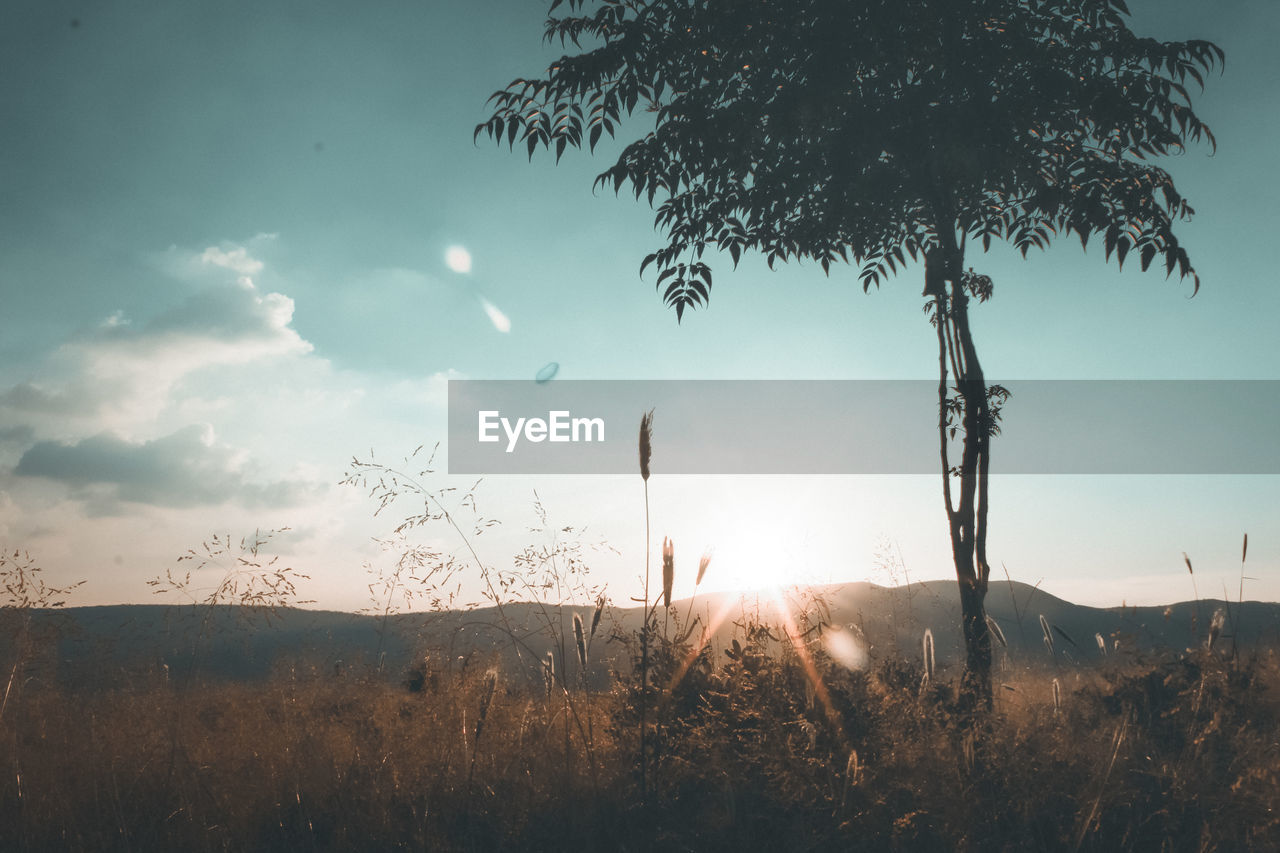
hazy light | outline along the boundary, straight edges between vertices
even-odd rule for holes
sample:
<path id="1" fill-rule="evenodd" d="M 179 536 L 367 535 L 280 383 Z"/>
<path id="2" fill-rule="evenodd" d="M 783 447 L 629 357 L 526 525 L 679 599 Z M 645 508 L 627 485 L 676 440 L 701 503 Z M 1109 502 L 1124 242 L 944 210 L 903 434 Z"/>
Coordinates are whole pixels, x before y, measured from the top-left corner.
<path id="1" fill-rule="evenodd" d="M 508 317 L 498 308 L 486 299 L 480 297 L 481 304 L 493 325 L 496 330 L 502 333 L 509 333 L 511 328 L 511 323 Z"/>
<path id="2" fill-rule="evenodd" d="M 453 271 L 457 273 L 464 274 L 470 273 L 472 266 L 472 259 L 468 250 L 461 246 L 454 245 L 447 248 L 444 257 L 446 265 Z"/>
<path id="3" fill-rule="evenodd" d="M 855 670 L 863 668 L 868 663 L 868 654 L 864 642 L 852 632 L 838 627 L 833 627 L 823 632 L 823 643 L 832 658 L 848 669 Z"/>

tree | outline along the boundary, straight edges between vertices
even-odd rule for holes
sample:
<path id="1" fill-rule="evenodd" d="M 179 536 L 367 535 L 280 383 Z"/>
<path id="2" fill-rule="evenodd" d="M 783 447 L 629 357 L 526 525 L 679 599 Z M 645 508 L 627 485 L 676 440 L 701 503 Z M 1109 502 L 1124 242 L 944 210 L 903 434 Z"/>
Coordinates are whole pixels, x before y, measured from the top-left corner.
<path id="1" fill-rule="evenodd" d="M 991 280 L 964 267 L 970 241 L 1004 240 L 1025 254 L 1062 236 L 1101 237 L 1107 260 L 1136 254 L 1144 271 L 1159 256 L 1167 274 L 1200 282 L 1172 227 L 1193 213 L 1167 172 L 1147 160 L 1214 137 L 1194 112 L 1186 85 L 1223 61 L 1223 51 L 1209 41 L 1160 42 L 1133 34 L 1124 0 L 596 0 L 551 0 L 545 37 L 578 50 L 555 61 L 539 78 L 518 79 L 492 96 L 493 114 L 475 132 L 529 151 L 588 147 L 653 117 L 596 184 L 629 189 L 653 205 L 667 245 L 643 259 L 640 272 L 655 264 L 659 291 L 678 316 L 707 302 L 713 280 L 704 256 L 709 248 L 728 252 L 735 266 L 745 250 L 759 250 L 769 262 L 812 259 L 826 271 L 837 261 L 857 262 L 864 291 L 912 261 L 924 261 L 926 310 L 938 338 L 940 458 L 944 498 L 961 600 L 966 657 L 962 694 L 983 706 L 991 703 L 991 641 L 983 605 L 990 572 L 986 551 L 990 444 L 1007 391 L 986 383 L 970 325 L 970 304 L 990 297 Z M 958 465 L 947 444 L 960 435 Z"/>

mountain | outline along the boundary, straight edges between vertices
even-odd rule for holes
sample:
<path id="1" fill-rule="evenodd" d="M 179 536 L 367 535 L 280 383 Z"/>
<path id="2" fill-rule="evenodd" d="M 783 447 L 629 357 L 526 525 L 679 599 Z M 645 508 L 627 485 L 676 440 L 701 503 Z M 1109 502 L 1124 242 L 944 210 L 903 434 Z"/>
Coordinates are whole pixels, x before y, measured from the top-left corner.
<path id="1" fill-rule="evenodd" d="M 534 662 L 554 648 L 557 668 L 569 657 L 571 670 L 577 672 L 571 618 L 576 611 L 589 628 L 594 608 L 514 603 L 497 608 L 379 616 L 283 608 L 268 620 L 265 614 L 233 606 L 200 609 L 166 605 L 113 605 L 37 612 L 33 623 L 36 651 L 25 668 L 29 677 L 55 677 L 62 682 L 92 688 L 127 687 L 159 678 L 197 677 L 220 680 L 256 680 L 284 672 L 307 675 L 376 670 L 398 679 L 417 664 L 427 673 L 505 657 L 509 664 L 523 659 L 530 677 L 536 677 Z M 1103 659 L 1096 637 L 1102 637 L 1109 651 L 1181 650 L 1203 644 L 1215 610 L 1230 614 L 1221 642 L 1229 645 L 1233 625 L 1238 625 L 1243 647 L 1280 646 L 1280 603 L 1200 601 L 1161 607 L 1096 608 L 1072 604 L 1023 583 L 993 583 L 987 598 L 988 613 L 1007 640 L 1007 649 L 997 645 L 997 658 L 1016 666 L 1050 661 L 1040 617 L 1048 624 L 1056 655 L 1085 665 Z M 658 607 L 659 625 L 670 616 L 670 635 L 687 619 L 695 620 L 693 637 L 716 622 L 710 641 L 716 656 L 750 623 L 779 624 L 782 599 L 797 631 L 838 626 L 858 637 L 872 658 L 896 654 L 918 658 L 925 628 L 933 632 L 939 667 L 957 663 L 961 650 L 958 604 L 954 581 L 932 581 L 888 588 L 862 583 L 828 586 L 781 595 L 715 593 L 673 603 L 670 614 Z M 603 687 L 614 670 L 625 668 L 628 651 L 625 639 L 640 627 L 640 607 L 607 608 L 590 646 L 587 679 Z M 775 628 L 772 636 L 783 643 L 783 632 Z"/>

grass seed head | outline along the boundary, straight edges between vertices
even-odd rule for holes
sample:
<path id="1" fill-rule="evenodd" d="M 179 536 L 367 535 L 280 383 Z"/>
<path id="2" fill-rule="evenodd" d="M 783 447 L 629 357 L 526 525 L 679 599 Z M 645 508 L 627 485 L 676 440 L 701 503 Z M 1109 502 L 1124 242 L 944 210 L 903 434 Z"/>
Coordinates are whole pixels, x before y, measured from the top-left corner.
<path id="1" fill-rule="evenodd" d="M 595 635 L 600 623 L 605 605 L 605 599 L 602 594 L 598 599 L 592 616 L 589 634 L 592 639 Z"/>
<path id="2" fill-rule="evenodd" d="M 481 700 L 478 710 L 474 736 L 477 743 L 480 739 L 496 688 L 497 678 L 497 671 L 491 669 L 486 673 L 481 694 Z"/>
<path id="3" fill-rule="evenodd" d="M 858 785 L 861 775 L 861 766 L 857 750 L 852 748 L 849 755 L 846 766 L 846 778 L 849 785 Z"/>
<path id="4" fill-rule="evenodd" d="M 579 614 L 573 613 L 573 628 L 576 647 L 580 666 L 585 669 L 587 665 L 587 653 L 585 632 L 583 622 Z"/>
<path id="5" fill-rule="evenodd" d="M 695 586 L 699 586 L 703 580 L 708 567 L 711 561 L 715 549 L 708 547 L 700 559 L 698 571 L 695 582 Z"/>
<path id="6" fill-rule="evenodd" d="M 674 577 L 674 553 L 673 544 L 668 538 L 664 536 L 663 549 L 663 592 L 664 606 L 668 608 L 671 606 L 671 600 Z"/>
<path id="7" fill-rule="evenodd" d="M 924 679 L 927 683 L 933 681 L 935 674 L 934 638 L 931 629 L 926 628 L 923 635 L 922 648 L 923 661 L 925 670 L 924 675 Z"/>
<path id="8" fill-rule="evenodd" d="M 998 641 L 1002 648 L 1008 649 L 1007 640 L 1002 630 L 994 619 L 988 615 L 986 620 L 990 634 Z"/>
<path id="9" fill-rule="evenodd" d="M 1054 643 L 1049 624 L 1045 616 L 1040 613 L 1039 621 L 1042 628 L 1044 644 L 1051 655 L 1055 654 Z"/>
<path id="10" fill-rule="evenodd" d="M 1207 651 L 1212 651 L 1215 644 L 1218 639 L 1225 624 L 1225 610 L 1219 607 L 1214 613 L 1211 619 L 1206 645 Z"/>
<path id="11" fill-rule="evenodd" d="M 642 415 L 639 432 L 639 465 L 642 478 L 646 483 L 650 475 L 650 462 L 652 450 L 652 429 L 653 409 Z"/>
<path id="12" fill-rule="evenodd" d="M 862 766 L 856 749 L 852 749 L 846 763 L 845 774 L 845 785 L 842 792 L 841 801 L 841 811 L 847 807 L 849 790 L 860 784 L 862 776 Z"/>

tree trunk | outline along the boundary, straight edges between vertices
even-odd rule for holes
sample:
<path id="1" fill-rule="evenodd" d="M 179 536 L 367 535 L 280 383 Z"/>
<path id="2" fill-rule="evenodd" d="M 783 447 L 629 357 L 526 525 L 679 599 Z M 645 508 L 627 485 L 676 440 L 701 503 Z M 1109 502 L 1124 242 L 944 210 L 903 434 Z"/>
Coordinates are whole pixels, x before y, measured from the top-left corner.
<path id="1" fill-rule="evenodd" d="M 944 499 L 959 590 L 966 657 L 960 693 L 961 707 L 969 711 L 988 711 L 992 704 L 992 648 L 984 604 L 990 571 L 986 556 L 989 447 L 993 424 L 986 383 L 974 345 L 967 311 L 969 299 L 963 272 L 963 249 L 952 241 L 927 254 L 925 296 L 930 297 L 939 345 L 939 437 Z M 949 440 L 958 434 L 962 436 L 961 461 L 956 467 L 950 463 Z M 955 377 L 954 398 L 949 377 Z"/>

